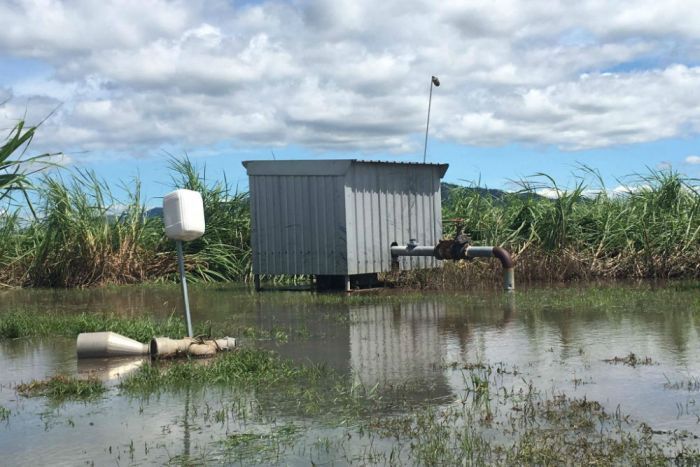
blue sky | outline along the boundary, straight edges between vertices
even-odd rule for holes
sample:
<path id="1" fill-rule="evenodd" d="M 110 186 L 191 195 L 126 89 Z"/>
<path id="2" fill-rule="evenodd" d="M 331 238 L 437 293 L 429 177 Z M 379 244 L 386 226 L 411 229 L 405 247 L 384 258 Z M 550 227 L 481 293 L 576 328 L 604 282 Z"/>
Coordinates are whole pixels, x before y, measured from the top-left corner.
<path id="1" fill-rule="evenodd" d="M 49 115 L 32 146 L 32 151 L 61 151 L 67 167 L 89 168 L 113 183 L 139 175 L 152 205 L 170 188 L 167 157 L 186 153 L 215 179 L 223 173 L 244 191 L 248 183 L 240 161 L 251 159 L 287 159 L 356 158 L 418 162 L 422 157 L 430 75 L 439 75 L 442 85 L 433 92 L 428 161 L 450 163 L 445 181 L 461 183 L 477 182 L 493 188 L 514 189 L 513 181 L 544 171 L 566 186 L 573 182 L 572 173 L 583 164 L 600 171 L 608 188 L 637 183 L 631 175 L 653 169 L 673 169 L 700 178 L 700 66 L 700 22 L 697 1 L 576 2 L 538 1 L 419 1 L 387 2 L 353 1 L 188 2 L 152 0 L 46 2 L 15 0 L 0 3 L 0 116 L 0 128 L 9 128 L 21 117 L 35 124 Z"/>

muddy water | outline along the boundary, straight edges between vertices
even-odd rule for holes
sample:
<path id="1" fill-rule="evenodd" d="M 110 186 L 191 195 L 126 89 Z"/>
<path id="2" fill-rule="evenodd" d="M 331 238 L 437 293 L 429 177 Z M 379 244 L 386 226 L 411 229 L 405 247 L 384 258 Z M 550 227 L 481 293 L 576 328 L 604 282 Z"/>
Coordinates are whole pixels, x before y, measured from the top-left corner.
<path id="1" fill-rule="evenodd" d="M 462 396 L 468 383 L 463 366 L 470 363 L 487 363 L 517 370 L 517 380 L 550 394 L 562 393 L 599 401 L 608 411 L 621 411 L 657 430 L 686 430 L 700 436 L 700 368 L 700 284 L 684 283 L 522 289 L 509 299 L 494 291 L 440 294 L 384 293 L 349 296 L 277 291 L 256 294 L 242 288 L 220 287 L 195 288 L 191 291 L 193 320 L 210 321 L 214 330 L 219 323 L 265 335 L 267 339 L 242 339 L 243 345 L 267 347 L 298 361 L 323 363 L 365 385 L 390 396 L 401 387 L 401 398 L 416 404 L 450 404 Z M 252 395 L 225 387 L 165 392 L 147 399 L 126 397 L 116 387 L 119 379 L 145 362 L 139 359 L 76 362 L 74 338 L 0 340 L 0 405 L 11 412 L 0 423 L 0 450 L 3 465 L 149 464 L 219 462 L 246 464 L 373 463 L 374 455 L 360 439 L 343 443 L 341 456 L 333 446 L 348 433 L 347 428 L 285 412 L 260 412 Z M 74 291 L 9 291 L 0 293 L 0 312 L 16 309 L 71 312 L 93 311 L 164 317 L 180 311 L 178 288 L 165 286 Z M 107 396 L 94 402 L 53 405 L 44 399 L 18 397 L 13 387 L 20 382 L 58 374 L 98 374 L 111 385 Z M 259 434 L 273 440 L 262 447 L 253 444 L 224 447 L 221 442 L 236 433 Z M 651 364 L 632 366 L 604 361 L 631 354 L 651 360 Z M 370 450 L 391 450 L 391 440 L 379 439 Z"/>

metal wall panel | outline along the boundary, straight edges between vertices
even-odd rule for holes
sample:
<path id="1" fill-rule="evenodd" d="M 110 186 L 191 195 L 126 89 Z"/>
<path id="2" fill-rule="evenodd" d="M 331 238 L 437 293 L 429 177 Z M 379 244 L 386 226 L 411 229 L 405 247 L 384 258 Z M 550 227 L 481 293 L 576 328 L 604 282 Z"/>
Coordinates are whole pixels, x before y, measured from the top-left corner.
<path id="1" fill-rule="evenodd" d="M 348 274 L 385 272 L 391 269 L 390 243 L 405 244 L 412 239 L 423 245 L 435 245 L 442 236 L 440 182 L 443 168 L 435 165 L 367 163 L 359 162 L 352 165 L 345 179 L 345 196 L 348 251 Z M 419 257 L 400 257 L 399 264 L 401 269 L 439 267 L 439 262 L 433 258 Z"/>
<path id="2" fill-rule="evenodd" d="M 347 275 L 347 265 L 343 195 L 343 176 L 267 175 L 251 175 L 249 181 L 252 217 L 253 272 L 257 274 L 290 274 Z"/>

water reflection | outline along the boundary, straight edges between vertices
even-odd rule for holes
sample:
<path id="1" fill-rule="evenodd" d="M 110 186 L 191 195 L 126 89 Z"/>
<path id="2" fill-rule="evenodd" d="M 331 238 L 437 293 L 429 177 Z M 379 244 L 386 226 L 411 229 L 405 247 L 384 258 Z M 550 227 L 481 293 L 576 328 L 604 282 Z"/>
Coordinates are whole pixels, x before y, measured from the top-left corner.
<path id="1" fill-rule="evenodd" d="M 144 364 L 150 364 L 150 359 L 142 357 L 130 358 L 105 358 L 83 359 L 77 360 L 77 372 L 80 377 L 94 377 L 99 379 L 104 382 L 117 382 L 137 370 Z"/>
<path id="2" fill-rule="evenodd" d="M 700 392 L 667 388 L 667 383 L 700 376 L 700 326 L 697 293 L 629 288 L 625 295 L 585 288 L 565 291 L 522 290 L 511 296 L 483 293 L 464 294 L 382 295 L 362 299 L 283 292 L 256 294 L 236 288 L 191 288 L 194 320 L 210 320 L 215 331 L 218 322 L 252 334 L 242 343 L 271 348 L 284 357 L 329 366 L 370 388 L 376 385 L 386 398 L 399 397 L 420 401 L 452 401 L 465 389 L 464 363 L 502 363 L 508 368 L 519 368 L 513 384 L 531 381 L 542 391 L 561 391 L 600 402 L 612 412 L 618 407 L 657 429 L 686 429 L 700 434 L 695 400 Z M 61 409 L 76 419 L 80 427 L 60 435 L 36 422 L 36 414 L 44 410 L 43 402 L 18 400 L 12 388 L 15 383 L 58 373 L 93 375 L 115 382 L 143 364 L 144 359 L 76 361 L 74 338 L 0 340 L 0 403 L 20 414 L 0 428 L 0 451 L 26 457 L 31 464 L 58 459 L 76 462 L 73 451 L 86 452 L 85 460 L 112 461 L 104 447 L 108 444 L 128 445 L 130 441 L 112 428 L 117 425 L 132 438 L 167 444 L 170 455 L 190 456 L 198 443 L 209 444 L 212 429 L 202 421 L 201 408 L 204 397 L 217 410 L 223 410 L 219 402 L 231 396 L 231 388 L 166 393 L 146 403 L 129 401 L 115 390 L 97 405 L 74 405 Z M 164 316 L 179 311 L 179 291 L 175 286 L 77 291 L 12 291 L 0 297 L 0 312 L 19 308 L 77 312 L 101 311 Z M 655 364 L 635 368 L 602 361 L 631 353 L 651 357 Z M 21 440 L 42 436 L 50 447 L 33 454 L 21 446 Z"/>
<path id="3" fill-rule="evenodd" d="M 438 324 L 445 314 L 445 304 L 433 301 L 427 302 L 386 305 L 369 305 L 350 308 L 349 345 L 350 361 L 353 373 L 366 387 L 395 385 L 413 381 L 431 381 L 437 388 L 446 389 L 442 373 L 437 371 L 442 360 L 444 346 Z"/>
<path id="4" fill-rule="evenodd" d="M 483 316 L 464 315 L 456 305 L 436 296 L 421 300 L 402 303 L 381 303 L 361 305 L 278 304 L 258 302 L 256 306 L 255 324 L 258 328 L 282 331 L 290 335 L 287 341 L 258 344 L 274 349 L 282 355 L 303 362 L 321 363 L 342 372 L 350 372 L 357 381 L 369 388 L 373 387 L 394 389 L 401 387 L 404 395 L 423 396 L 429 391 L 435 399 L 452 394 L 444 373 L 445 363 L 464 358 L 465 350 L 470 348 L 474 330 L 479 327 Z M 487 321 L 493 323 L 494 328 L 503 332 L 515 319 L 515 300 L 509 299 L 498 303 L 487 311 Z M 456 356 L 451 352 L 453 342 L 462 350 Z M 301 337 L 294 333 L 303 329 Z"/>

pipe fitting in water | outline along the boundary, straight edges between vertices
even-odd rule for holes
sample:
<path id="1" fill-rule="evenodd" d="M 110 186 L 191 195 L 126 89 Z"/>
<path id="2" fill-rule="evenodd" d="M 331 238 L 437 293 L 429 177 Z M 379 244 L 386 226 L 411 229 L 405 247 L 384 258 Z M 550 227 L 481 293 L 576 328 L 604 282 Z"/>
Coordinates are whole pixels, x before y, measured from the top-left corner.
<path id="1" fill-rule="evenodd" d="M 113 332 L 79 333 L 76 344 L 77 355 L 79 359 L 88 358 L 94 358 L 117 357 L 150 355 L 151 357 L 168 358 L 183 356 L 206 357 L 212 356 L 221 351 L 226 351 L 234 349 L 236 345 L 236 339 L 229 337 L 218 339 L 206 339 L 197 338 L 171 339 L 163 337 L 157 337 L 152 339 L 148 345 Z"/>
<path id="2" fill-rule="evenodd" d="M 93 332 L 89 333 L 82 333 L 78 335 L 76 347 L 78 358 L 124 357 L 127 356 L 140 356 L 149 354 L 149 346 L 129 338 L 113 332 Z"/>
<path id="3" fill-rule="evenodd" d="M 213 340 L 206 340 L 198 338 L 194 338 L 172 339 L 164 337 L 156 337 L 151 340 L 150 345 L 150 353 L 153 358 L 170 358 L 182 356 L 205 357 L 213 356 L 220 351 L 226 351 L 234 349 L 236 345 L 236 338 L 227 337 Z"/>

